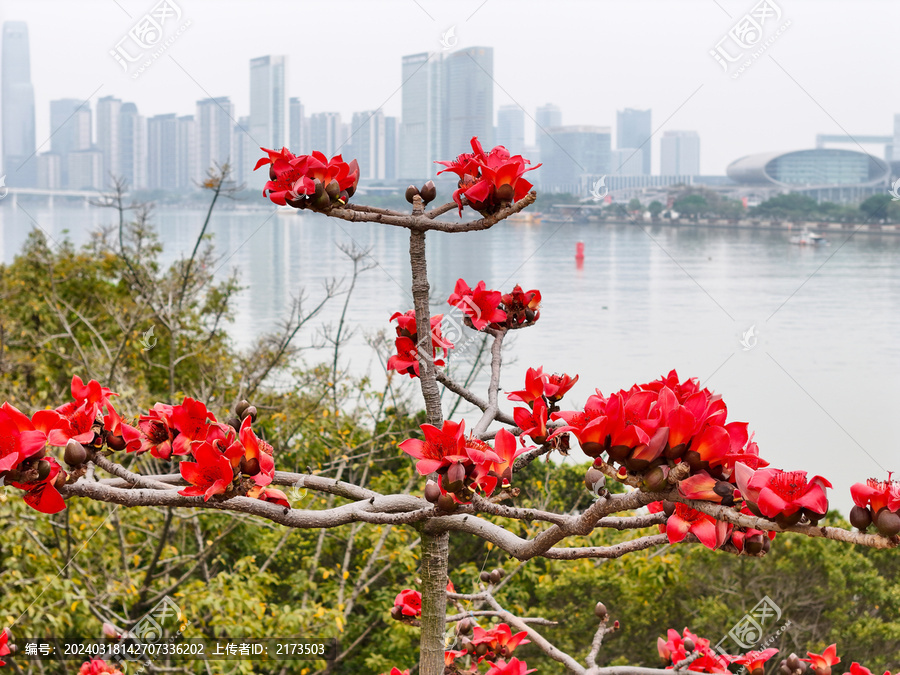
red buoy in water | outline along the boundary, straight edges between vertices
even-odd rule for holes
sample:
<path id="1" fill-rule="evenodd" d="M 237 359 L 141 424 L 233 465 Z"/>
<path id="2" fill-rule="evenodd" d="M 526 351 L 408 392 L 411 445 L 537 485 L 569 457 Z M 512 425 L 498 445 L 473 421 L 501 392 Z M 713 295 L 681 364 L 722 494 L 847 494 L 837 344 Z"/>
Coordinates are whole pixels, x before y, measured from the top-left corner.
<path id="1" fill-rule="evenodd" d="M 576 254 L 575 256 L 576 260 L 584 260 L 584 243 L 580 241 L 576 243 Z"/>

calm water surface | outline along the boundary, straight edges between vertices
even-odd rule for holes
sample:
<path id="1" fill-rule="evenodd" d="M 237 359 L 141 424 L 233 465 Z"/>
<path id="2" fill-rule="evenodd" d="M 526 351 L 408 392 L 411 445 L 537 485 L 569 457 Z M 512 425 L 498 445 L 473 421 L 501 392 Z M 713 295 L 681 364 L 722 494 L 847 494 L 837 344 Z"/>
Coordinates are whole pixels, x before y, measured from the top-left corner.
<path id="1" fill-rule="evenodd" d="M 900 456 L 890 434 L 900 397 L 900 236 L 830 234 L 832 246 L 813 249 L 791 246 L 783 233 L 681 227 L 567 224 L 516 225 L 503 223 L 489 231 L 463 235 L 429 234 L 429 277 L 436 300 L 448 297 L 458 277 L 508 291 L 516 283 L 543 292 L 541 319 L 535 327 L 517 332 L 501 385 L 505 391 L 520 387 L 528 366 L 541 365 L 551 371 L 577 373 L 582 377 L 568 400 L 580 404 L 597 387 L 604 393 L 651 379 L 676 367 L 681 376 L 695 376 L 725 397 L 731 419 L 749 421 L 763 455 L 779 467 L 820 473 L 836 484 L 831 503 L 845 511 L 851 505 L 848 490 L 853 482 L 900 468 Z M 236 268 L 246 288 L 237 299 L 232 336 L 238 345 L 248 345 L 259 332 L 275 328 L 293 296 L 305 290 L 311 304 L 321 297 L 325 280 L 346 275 L 351 267 L 337 245 L 355 243 L 368 248 L 377 267 L 364 274 L 351 300 L 350 319 L 359 330 L 345 356 L 346 365 L 357 373 L 381 371 L 363 337 L 386 328 L 391 312 L 412 308 L 406 231 L 289 212 L 256 211 L 216 213 L 210 228 L 223 259 L 220 275 Z M 112 221 L 111 212 L 79 207 L 47 208 L 23 204 L 28 213 L 7 203 L 0 208 L 0 243 L 4 262 L 12 260 L 34 222 L 55 239 L 85 240 L 91 230 Z M 201 211 L 159 210 L 154 218 L 166 245 L 166 259 L 190 252 L 204 215 Z M 586 258 L 582 267 L 575 266 L 574 252 L 577 241 L 585 242 Z M 342 300 L 337 300 L 323 315 L 322 322 L 336 322 Z M 752 325 L 757 342 L 746 350 L 740 339 Z"/>

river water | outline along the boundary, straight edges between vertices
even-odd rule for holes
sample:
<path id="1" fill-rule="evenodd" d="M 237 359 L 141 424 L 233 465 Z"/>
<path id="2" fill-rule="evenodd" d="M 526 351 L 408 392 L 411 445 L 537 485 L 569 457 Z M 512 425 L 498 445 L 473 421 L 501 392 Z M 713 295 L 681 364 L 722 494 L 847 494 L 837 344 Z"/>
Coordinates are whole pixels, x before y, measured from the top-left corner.
<path id="1" fill-rule="evenodd" d="M 472 285 L 483 278 L 489 287 L 508 290 L 516 283 L 542 291 L 543 304 L 538 325 L 516 333 L 501 384 L 504 390 L 520 388 L 527 366 L 581 375 L 568 400 L 580 404 L 597 387 L 605 393 L 652 379 L 675 367 L 682 377 L 695 376 L 726 398 L 730 419 L 748 421 L 762 452 L 775 466 L 821 474 L 836 484 L 831 503 L 845 512 L 851 504 L 848 491 L 851 483 L 900 468 L 900 455 L 888 436 L 900 399 L 900 236 L 830 232 L 831 246 L 810 248 L 789 245 L 787 233 L 688 227 L 544 222 L 540 224 L 501 224 L 488 231 L 462 235 L 428 234 L 429 274 L 435 300 L 445 300 L 459 276 Z M 214 215 L 210 230 L 222 259 L 219 275 L 236 268 L 246 289 L 238 296 L 231 334 L 238 345 L 247 345 L 262 331 L 274 329 L 294 296 L 304 289 L 311 305 L 320 298 L 325 280 L 346 275 L 351 267 L 338 245 L 356 244 L 371 250 L 367 262 L 376 266 L 363 274 L 350 302 L 349 317 L 357 332 L 344 355 L 344 365 L 356 373 L 383 377 L 364 336 L 386 328 L 392 312 L 411 308 L 407 231 L 371 224 L 346 223 L 307 213 L 261 211 L 222 211 Z M 4 263 L 14 258 L 30 228 L 39 227 L 52 238 L 83 242 L 92 230 L 112 220 L 112 212 L 74 206 L 47 207 L 22 203 L 14 209 L 8 202 L 0 207 L 0 243 Z M 200 210 L 158 210 L 154 219 L 165 243 L 165 259 L 190 252 L 205 214 Z M 334 300 L 317 323 L 337 321 L 343 299 Z M 573 255 L 578 241 L 585 243 L 584 265 L 577 265 Z"/>

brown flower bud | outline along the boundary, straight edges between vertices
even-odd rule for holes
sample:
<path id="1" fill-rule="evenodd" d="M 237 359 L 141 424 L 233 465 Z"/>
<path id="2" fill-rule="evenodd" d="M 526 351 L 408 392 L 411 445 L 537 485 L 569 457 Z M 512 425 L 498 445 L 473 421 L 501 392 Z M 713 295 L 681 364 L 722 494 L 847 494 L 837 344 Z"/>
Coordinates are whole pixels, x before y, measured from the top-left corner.
<path id="1" fill-rule="evenodd" d="M 757 534 L 758 535 L 753 535 L 746 538 L 744 544 L 744 550 L 750 555 L 757 555 L 763 551 L 763 541 L 765 537 L 763 535 Z"/>
<path id="2" fill-rule="evenodd" d="M 405 198 L 411 205 L 414 201 L 414 197 L 419 194 L 419 190 L 414 185 L 410 185 L 406 190 L 405 194 Z"/>
<path id="3" fill-rule="evenodd" d="M 511 184 L 503 184 L 496 189 L 496 194 L 497 198 L 500 202 L 504 202 L 508 203 L 514 201 L 514 190 Z"/>
<path id="4" fill-rule="evenodd" d="M 789 657 L 785 661 L 786 666 L 792 671 L 798 670 L 801 665 L 801 661 L 795 653 L 791 653 Z"/>
<path id="5" fill-rule="evenodd" d="M 676 503 L 666 500 L 664 500 L 662 504 L 664 513 L 667 517 L 671 516 L 675 513 L 676 507 Z"/>
<path id="6" fill-rule="evenodd" d="M 427 204 L 435 199 L 436 195 L 436 187 L 433 181 L 429 179 L 424 185 L 419 192 L 419 193 L 423 200 L 424 204 L 428 205 Z"/>
<path id="7" fill-rule="evenodd" d="M 490 580 L 490 572 L 484 571 L 482 571 L 479 576 L 480 580 L 483 582 L 488 583 Z"/>
<path id="8" fill-rule="evenodd" d="M 62 469 L 57 475 L 54 481 L 54 487 L 58 490 L 65 486 L 68 478 L 68 474 Z"/>
<path id="9" fill-rule="evenodd" d="M 437 502 L 438 509 L 447 513 L 452 513 L 457 510 L 458 506 L 451 495 L 447 494 L 442 494 Z"/>
<path id="10" fill-rule="evenodd" d="M 51 471 L 52 467 L 51 463 L 49 461 L 42 459 L 37 463 L 38 479 L 42 481 L 46 479 L 49 475 Z"/>
<path id="11" fill-rule="evenodd" d="M 495 585 L 499 584 L 501 580 L 501 576 L 498 570 L 494 569 L 489 575 L 490 584 Z"/>
<path id="12" fill-rule="evenodd" d="M 401 607 L 394 605 L 390 611 L 391 617 L 395 620 L 401 620 L 403 615 Z"/>
<path id="13" fill-rule="evenodd" d="M 425 499 L 433 504 L 437 502 L 441 494 L 438 484 L 435 481 L 429 480 L 424 489 L 424 495 Z"/>
<path id="14" fill-rule="evenodd" d="M 885 507 L 879 511 L 874 520 L 875 525 L 881 535 L 891 537 L 900 533 L 900 514 L 889 510 Z"/>
<path id="15" fill-rule="evenodd" d="M 125 449 L 127 444 L 123 437 L 119 435 L 107 434 L 105 439 L 107 447 L 115 451 L 120 451 Z"/>
<path id="16" fill-rule="evenodd" d="M 688 652 L 693 652 L 695 648 L 695 642 L 690 638 L 686 638 L 683 642 L 684 649 Z"/>
<path id="17" fill-rule="evenodd" d="M 256 476 L 260 471 L 260 465 L 257 458 L 250 458 L 242 457 L 240 463 L 241 473 L 248 476 Z"/>
<path id="18" fill-rule="evenodd" d="M 594 612 L 597 617 L 602 620 L 606 619 L 608 616 L 608 610 L 603 602 L 599 602 L 595 605 Z"/>
<path id="19" fill-rule="evenodd" d="M 238 417 L 242 417 L 245 410 L 250 407 L 250 403 L 246 400 L 243 399 L 237 403 L 234 408 L 234 412 Z"/>
<path id="20" fill-rule="evenodd" d="M 64 453 L 64 461 L 70 466 L 77 466 L 84 463 L 87 459 L 88 455 L 87 450 L 77 441 L 71 438 L 66 445 Z"/>

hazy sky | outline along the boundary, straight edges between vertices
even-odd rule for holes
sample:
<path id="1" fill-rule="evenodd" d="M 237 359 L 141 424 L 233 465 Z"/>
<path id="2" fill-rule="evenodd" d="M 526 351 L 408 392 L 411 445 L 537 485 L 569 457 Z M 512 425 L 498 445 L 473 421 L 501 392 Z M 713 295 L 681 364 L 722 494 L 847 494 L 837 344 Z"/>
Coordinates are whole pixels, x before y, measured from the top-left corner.
<path id="1" fill-rule="evenodd" d="M 400 115 L 400 56 L 441 49 L 441 34 L 455 26 L 456 47 L 494 46 L 495 106 L 517 102 L 532 116 L 536 106 L 550 101 L 562 107 L 564 124 L 615 125 L 616 108 L 653 108 L 653 165 L 658 173 L 658 137 L 664 129 L 697 129 L 701 136 L 701 173 L 722 174 L 730 161 L 752 152 L 813 147 L 816 133 L 891 134 L 893 113 L 900 112 L 900 96 L 893 57 L 900 17 L 900 3 L 890 0 L 776 0 L 783 14 L 773 26 L 791 23 L 737 80 L 724 73 L 709 52 L 755 3 L 747 0 L 618 0 L 606 2 L 545 0 L 361 0 L 318 2 L 176 0 L 183 13 L 177 24 L 191 23 L 139 79 L 130 79 L 108 52 L 156 2 L 144 0 L 2 0 L 0 20 L 26 20 L 30 28 L 32 75 L 36 93 L 38 145 L 49 138 L 49 100 L 64 97 L 84 98 L 114 95 L 137 104 L 142 114 L 193 113 L 197 98 L 230 95 L 238 116 L 249 114 L 249 58 L 266 54 L 289 55 L 288 95 L 301 97 L 308 112 L 337 110 L 344 115 L 381 106 L 389 115 Z M 526 122 L 530 142 L 534 125 Z"/>

